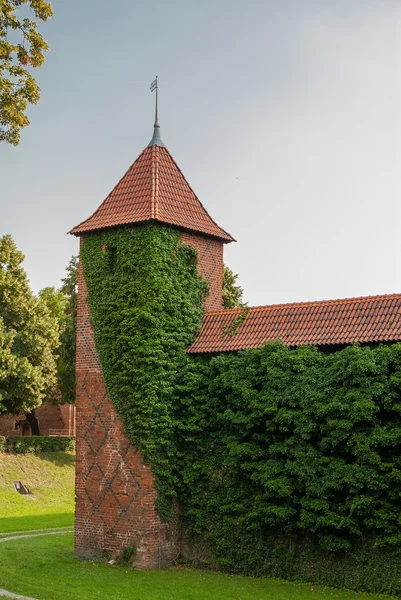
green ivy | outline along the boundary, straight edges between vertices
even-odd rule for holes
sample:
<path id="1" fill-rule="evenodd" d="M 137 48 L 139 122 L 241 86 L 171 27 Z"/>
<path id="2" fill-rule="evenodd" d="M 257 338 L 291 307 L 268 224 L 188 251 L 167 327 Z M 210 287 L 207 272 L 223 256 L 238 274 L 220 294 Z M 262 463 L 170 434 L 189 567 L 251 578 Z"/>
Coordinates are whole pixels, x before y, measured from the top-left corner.
<path id="1" fill-rule="evenodd" d="M 338 557 L 360 553 L 361 542 L 370 539 L 375 547 L 374 556 L 380 557 L 380 547 L 397 548 L 398 561 L 392 563 L 393 584 L 400 592 L 401 541 L 399 504 L 401 496 L 401 344 L 373 348 L 354 345 L 332 353 L 324 353 L 313 347 L 290 349 L 278 342 L 256 349 L 193 360 L 177 389 L 176 420 L 180 425 L 178 479 L 180 499 L 184 508 L 185 530 L 206 540 L 214 559 L 221 568 L 247 573 L 285 576 L 286 568 L 279 561 L 274 550 L 284 536 L 294 540 L 293 547 L 302 548 L 303 540 L 312 539 L 330 568 L 330 557 L 338 565 Z M 308 552 L 303 554 L 313 563 L 319 552 Z M 294 564 L 290 570 L 294 578 L 302 577 Z M 316 580 L 312 567 L 304 573 L 312 573 L 309 580 Z M 291 553 L 282 551 L 291 564 Z"/>
<path id="2" fill-rule="evenodd" d="M 202 542 L 210 564 L 236 572 L 270 575 L 389 593 L 400 593 L 401 541 L 399 507 L 401 491 L 401 344 L 372 347 L 354 345 L 329 353 L 310 346 L 290 350 L 278 341 L 256 349 L 205 357 L 192 357 L 185 352 L 199 330 L 207 287 L 197 273 L 196 251 L 181 244 L 178 231 L 155 224 L 86 236 L 81 252 L 98 352 L 110 398 L 121 416 L 128 435 L 152 467 L 158 491 L 158 508 L 161 519 L 168 520 L 172 498 L 179 497 L 186 535 Z M 246 310 L 239 317 L 232 335 L 246 316 Z"/>
<path id="3" fill-rule="evenodd" d="M 95 341 L 109 396 L 122 418 L 126 431 L 135 446 L 141 449 L 145 461 L 151 463 L 159 494 L 159 512 L 163 519 L 168 518 L 171 501 L 175 494 L 175 483 L 173 472 L 175 449 L 174 435 L 175 425 L 172 411 L 173 391 L 187 360 L 186 348 L 199 330 L 204 310 L 203 301 L 208 288 L 197 272 L 197 255 L 193 249 L 182 244 L 177 230 L 155 225 L 146 225 L 86 236 L 82 250 L 83 269 L 88 288 L 88 297 L 95 333 Z"/>

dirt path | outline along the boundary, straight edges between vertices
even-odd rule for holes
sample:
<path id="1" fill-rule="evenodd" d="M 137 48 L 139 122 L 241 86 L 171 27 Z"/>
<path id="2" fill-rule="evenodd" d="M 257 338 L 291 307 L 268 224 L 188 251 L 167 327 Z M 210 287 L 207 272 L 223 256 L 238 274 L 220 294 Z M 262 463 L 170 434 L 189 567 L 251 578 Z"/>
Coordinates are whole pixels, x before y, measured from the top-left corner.
<path id="1" fill-rule="evenodd" d="M 19 532 L 8 532 L 12 535 L 7 534 L 6 533 L 7 537 L 0 537 L 0 543 L 11 541 L 18 539 L 28 538 L 42 536 L 53 535 L 57 535 L 68 534 L 73 532 L 73 527 L 60 527 L 56 528 L 41 529 Z M 38 600 L 31 597 L 24 596 L 13 593 L 6 590 L 0 589 L 0 596 L 3 597 L 13 598 L 19 600 Z"/>

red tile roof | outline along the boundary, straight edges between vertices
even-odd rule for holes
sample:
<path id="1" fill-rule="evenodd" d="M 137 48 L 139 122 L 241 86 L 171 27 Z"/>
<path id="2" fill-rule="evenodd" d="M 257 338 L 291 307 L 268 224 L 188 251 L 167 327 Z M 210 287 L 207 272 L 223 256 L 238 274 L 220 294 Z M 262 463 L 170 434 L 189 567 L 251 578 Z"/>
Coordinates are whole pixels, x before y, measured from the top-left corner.
<path id="1" fill-rule="evenodd" d="M 78 235 L 101 229 L 150 221 L 155 221 L 176 226 L 180 228 L 197 232 L 228 242 L 234 241 L 231 235 L 218 226 L 209 215 L 197 197 L 167 149 L 158 145 L 146 147 L 98 209 L 87 219 L 69 232 Z"/>
<path id="2" fill-rule="evenodd" d="M 259 347 L 268 341 L 281 340 L 286 346 L 348 344 L 354 342 L 380 342 L 401 341 L 401 294 L 311 302 L 251 307 L 235 333 L 229 333 L 238 317 L 243 313 L 245 309 L 234 309 L 206 312 L 202 324 L 202 329 L 192 345 L 188 349 L 188 353 L 209 353 L 239 350 Z"/>

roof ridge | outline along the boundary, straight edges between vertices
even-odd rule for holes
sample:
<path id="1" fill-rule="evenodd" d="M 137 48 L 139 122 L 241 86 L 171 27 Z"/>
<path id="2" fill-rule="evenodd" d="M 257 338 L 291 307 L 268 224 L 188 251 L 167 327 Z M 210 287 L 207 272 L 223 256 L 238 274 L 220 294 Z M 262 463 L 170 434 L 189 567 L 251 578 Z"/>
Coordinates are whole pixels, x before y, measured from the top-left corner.
<path id="1" fill-rule="evenodd" d="M 235 308 L 211 310 L 205 312 L 205 316 L 211 314 L 234 314 L 243 310 L 253 310 L 271 308 L 307 306 L 326 305 L 332 305 L 348 303 L 355 303 L 359 301 L 372 301 L 382 299 L 398 298 L 401 299 L 401 293 L 395 293 L 391 294 L 383 294 L 372 296 L 363 296 L 346 298 L 323 300 L 304 301 L 298 302 L 292 302 L 275 304 L 251 306 L 242 308 Z"/>
<path id="2" fill-rule="evenodd" d="M 150 218 L 155 220 L 156 208 L 156 181 L 157 173 L 156 175 L 157 165 L 157 146 L 152 144 L 151 149 L 152 156 L 151 179 L 151 195 Z"/>
<path id="3" fill-rule="evenodd" d="M 220 226 L 217 223 L 210 215 L 207 210 L 199 199 L 197 195 L 190 184 L 169 150 L 165 147 L 159 147 L 166 151 L 169 156 L 173 162 L 179 172 L 185 181 L 204 211 L 216 227 L 222 231 L 233 241 L 237 241 L 235 238 Z"/>
<path id="4" fill-rule="evenodd" d="M 142 150 L 142 151 L 135 160 L 128 168 L 120 178 L 106 197 L 103 201 L 93 213 L 88 217 L 68 231 L 67 234 L 71 234 L 82 225 L 91 219 L 99 212 L 102 207 L 106 202 L 114 191 L 120 184 L 129 172 L 140 159 L 147 149 L 147 147 Z"/>
<path id="5" fill-rule="evenodd" d="M 154 217 L 157 221 L 158 217 L 159 207 L 158 208 L 159 198 L 159 150 L 160 146 L 156 145 L 154 148 L 155 173 L 155 182 L 154 205 Z"/>

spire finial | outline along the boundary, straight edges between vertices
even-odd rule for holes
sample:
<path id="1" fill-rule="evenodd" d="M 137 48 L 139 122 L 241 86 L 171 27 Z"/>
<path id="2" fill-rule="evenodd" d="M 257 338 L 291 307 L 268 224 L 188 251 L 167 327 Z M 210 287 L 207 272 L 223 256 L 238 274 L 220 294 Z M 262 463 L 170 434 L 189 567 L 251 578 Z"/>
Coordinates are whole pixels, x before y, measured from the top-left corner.
<path id="1" fill-rule="evenodd" d="M 151 141 L 148 146 L 158 145 L 164 147 L 164 144 L 161 139 L 160 134 L 160 129 L 158 109 L 158 76 L 156 76 L 155 80 L 151 83 L 150 88 L 150 92 L 156 91 L 155 115 L 154 130 L 153 136 Z"/>

